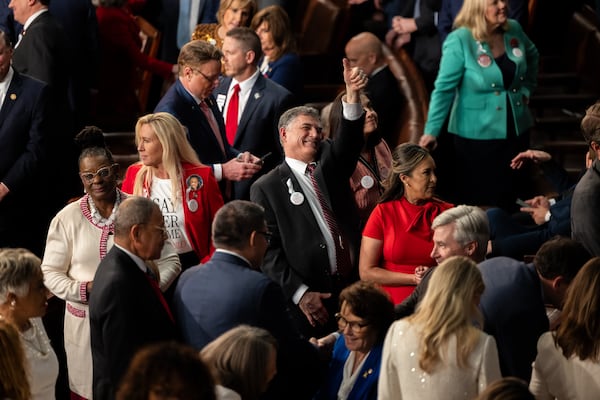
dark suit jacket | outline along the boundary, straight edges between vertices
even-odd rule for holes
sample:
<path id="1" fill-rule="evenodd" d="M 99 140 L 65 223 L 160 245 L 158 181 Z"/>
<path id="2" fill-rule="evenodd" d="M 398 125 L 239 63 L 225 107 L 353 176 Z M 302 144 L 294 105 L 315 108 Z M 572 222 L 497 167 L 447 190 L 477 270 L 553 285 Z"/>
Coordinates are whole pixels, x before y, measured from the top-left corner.
<path id="1" fill-rule="evenodd" d="M 71 54 L 68 49 L 67 38 L 61 25 L 48 11 L 38 16 L 30 25 L 18 46 L 14 51 L 13 62 L 14 68 L 21 73 L 26 74 L 47 83 L 55 92 L 59 99 L 66 101 L 67 91 L 72 68 L 76 68 L 72 64 Z"/>
<path id="2" fill-rule="evenodd" d="M 327 303 L 331 321 L 338 306 L 336 288 L 330 273 L 330 265 L 325 242 L 308 202 L 304 201 L 299 205 L 291 204 L 287 180 L 291 181 L 294 191 L 303 192 L 288 164 L 284 162 L 276 168 L 259 179 L 251 188 L 251 199 L 265 208 L 266 218 L 269 230 L 274 234 L 261 269 L 281 286 L 288 301 L 302 284 L 308 285 L 310 291 L 323 292 L 333 292 L 334 296 Z M 355 168 L 363 143 L 362 129 L 364 118 L 354 121 L 342 120 L 341 132 L 336 141 L 323 141 L 317 167 L 314 174 L 324 197 L 329 203 L 339 226 L 350 247 L 351 255 L 356 259 L 360 236 L 359 221 L 352 195 L 349 188 L 349 179 Z M 290 304 L 297 321 L 304 325 L 305 332 L 314 334 L 305 323 L 306 319 L 297 306 Z"/>
<path id="3" fill-rule="evenodd" d="M 307 341 L 302 339 L 299 333 L 293 325 L 286 308 L 286 304 L 280 287 L 265 275 L 252 269 L 243 259 L 227 253 L 216 251 L 208 263 L 187 269 L 181 276 L 176 288 L 173 300 L 178 322 L 186 342 L 199 350 L 226 331 L 241 324 L 246 324 L 260 327 L 269 331 L 278 340 L 278 379 L 270 386 L 270 398 L 310 398 L 319 381 L 317 373 L 319 369 L 318 355 L 313 346 Z"/>
<path id="4" fill-rule="evenodd" d="M 378 380 L 380 372 L 383 343 L 377 343 L 372 348 L 360 371 L 358 371 L 358 377 L 346 400 L 376 400 Z M 344 366 L 350 354 L 350 352 L 345 344 L 344 336 L 342 334 L 337 340 L 335 344 L 326 379 L 323 387 L 315 398 L 315 400 L 335 400 L 343 378 L 343 374 Z"/>
<path id="5" fill-rule="evenodd" d="M 529 382 L 531 373 L 531 365 L 537 355 L 537 341 L 540 335 L 549 329 L 549 322 L 547 318 L 540 280 L 532 263 L 528 264 L 506 257 L 494 257 L 478 264 L 486 288 L 480 300 L 480 306 L 484 319 L 483 331 L 495 337 L 498 349 L 500 365 L 503 376 L 515 376 Z M 424 277 L 411 296 L 395 308 L 399 319 L 413 313 L 416 306 L 425 294 L 429 281 L 435 268 L 431 268 Z"/>
<path id="6" fill-rule="evenodd" d="M 600 215 L 597 211 L 597 207 L 600 202 L 600 161 L 595 160 L 591 168 L 585 173 L 576 186 L 573 196 L 571 210 L 571 222 L 572 238 L 582 243 L 587 250 L 594 256 L 600 256 Z"/>
<path id="7" fill-rule="evenodd" d="M 281 114 L 293 105 L 293 96 L 288 90 L 259 74 L 240 118 L 233 147 L 241 151 L 248 151 L 256 156 L 261 157 L 269 152 L 273 153 L 264 160 L 263 169 L 251 179 L 233 183 L 232 199 L 249 199 L 250 186 L 257 178 L 280 164 L 283 159 L 283 152 L 281 148 L 277 126 Z M 223 78 L 213 94 L 216 98 L 227 95 L 231 82 L 231 78 Z"/>
<path id="8" fill-rule="evenodd" d="M 224 122 L 212 96 L 208 100 L 209 105 L 218 123 L 222 139 L 225 149 L 225 155 L 221 150 L 217 140 L 213 133 L 208 121 L 200 108 L 193 98 L 186 90 L 181 83 L 179 79 L 177 79 L 160 101 L 153 112 L 167 112 L 175 116 L 188 130 L 188 140 L 196 152 L 202 163 L 210 165 L 220 163 L 224 163 L 237 155 L 238 151 L 231 147 L 228 143 L 225 134 Z"/>
<path id="9" fill-rule="evenodd" d="M 398 81 L 393 74 L 389 67 L 386 67 L 374 75 L 370 76 L 366 87 L 366 91 L 374 109 L 377 113 L 378 117 L 378 130 L 382 136 L 390 145 L 393 148 L 398 138 L 396 133 L 399 123 L 401 113 L 406 104 L 406 99 L 404 95 L 400 90 Z"/>
<path id="10" fill-rule="evenodd" d="M 1 150 L 0 165 L 0 182 L 4 182 L 10 191 L 0 203 L 0 247 L 27 247 L 39 255 L 45 241 L 45 232 L 50 219 L 57 210 L 53 205 L 52 197 L 57 195 L 55 185 L 49 185 L 44 172 L 55 166 L 49 160 L 57 154 L 52 151 L 55 132 L 53 122 L 53 111 L 48 87 L 45 83 L 15 72 L 0 110 L 0 146 Z M 52 169 L 55 183 L 57 175 L 69 172 Z"/>
<path id="11" fill-rule="evenodd" d="M 94 278 L 94 287 L 89 299 L 89 306 L 91 345 L 93 361 L 93 378 L 94 398 L 99 400 L 114 399 L 116 389 L 136 351 L 146 345 L 157 342 L 177 339 L 176 328 L 147 279 L 145 273 L 141 270 L 130 256 L 114 245 L 100 264 Z"/>

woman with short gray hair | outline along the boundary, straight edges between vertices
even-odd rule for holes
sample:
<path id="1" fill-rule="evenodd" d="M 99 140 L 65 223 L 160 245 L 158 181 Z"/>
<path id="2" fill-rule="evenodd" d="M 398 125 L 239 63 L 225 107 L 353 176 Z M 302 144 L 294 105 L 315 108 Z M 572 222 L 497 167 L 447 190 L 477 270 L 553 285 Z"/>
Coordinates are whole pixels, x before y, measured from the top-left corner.
<path id="1" fill-rule="evenodd" d="M 31 388 L 32 399 L 36 400 L 55 399 L 55 386 L 58 373 L 58 362 L 42 323 L 41 318 L 46 312 L 48 291 L 44 285 L 40 259 L 26 249 L 7 249 L 0 249 L 0 318 L 14 325 L 18 330 L 24 348 Z"/>

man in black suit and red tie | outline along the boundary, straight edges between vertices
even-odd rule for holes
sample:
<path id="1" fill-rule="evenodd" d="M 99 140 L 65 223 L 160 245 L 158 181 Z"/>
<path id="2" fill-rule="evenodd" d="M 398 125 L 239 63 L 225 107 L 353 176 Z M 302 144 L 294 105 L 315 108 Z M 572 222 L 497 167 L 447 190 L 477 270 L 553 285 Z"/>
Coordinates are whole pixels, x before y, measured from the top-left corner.
<path id="1" fill-rule="evenodd" d="M 358 92 L 365 86 L 368 78 L 359 68 L 351 68 L 348 60 L 344 58 L 344 80 L 346 84 L 346 96 L 342 99 L 344 108 L 342 126 L 335 141 L 324 140 L 319 114 L 315 109 L 308 107 L 297 107 L 284 112 L 279 121 L 279 133 L 286 160 L 273 170 L 259 179 L 251 188 L 251 199 L 264 207 L 268 228 L 273 236 L 262 266 L 264 272 L 281 285 L 293 315 L 305 335 L 319 337 L 338 328 L 333 316 L 338 307 L 337 296 L 342 289 L 357 278 L 357 252 L 360 235 L 359 221 L 349 186 L 349 178 L 354 170 L 364 141 L 363 134 L 364 115 Z"/>
<path id="2" fill-rule="evenodd" d="M 89 295 L 90 330 L 93 365 L 93 397 L 100 400 L 114 399 L 118 385 L 136 351 L 146 345 L 157 342 L 174 340 L 178 338 L 175 322 L 170 309 L 158 286 L 157 278 L 146 264 L 146 260 L 155 260 L 159 258 L 164 244 L 168 237 L 160 209 L 152 200 L 137 196 L 127 198 L 121 203 L 115 220 L 114 245 L 100 264 L 93 281 L 93 287 Z"/>

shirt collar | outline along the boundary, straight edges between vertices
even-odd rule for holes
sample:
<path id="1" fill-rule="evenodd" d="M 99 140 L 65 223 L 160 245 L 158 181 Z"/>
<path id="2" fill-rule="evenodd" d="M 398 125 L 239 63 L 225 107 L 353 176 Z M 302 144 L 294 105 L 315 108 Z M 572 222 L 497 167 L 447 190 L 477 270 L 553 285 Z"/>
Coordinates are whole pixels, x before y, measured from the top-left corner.
<path id="1" fill-rule="evenodd" d="M 241 82 L 240 82 L 233 78 L 232 79 L 230 86 L 230 91 L 232 90 L 236 83 L 240 85 L 240 92 L 242 93 L 246 93 L 246 92 L 251 90 L 255 83 L 258 78 L 260 71 L 257 69 L 249 78 Z"/>
<path id="2" fill-rule="evenodd" d="M 39 10 L 33 14 L 28 18 L 23 26 L 23 30 L 26 31 L 34 20 L 40 15 L 43 13 L 48 11 L 48 8 L 44 8 L 40 10 Z"/>
<path id="3" fill-rule="evenodd" d="M 131 257 L 138 267 L 142 272 L 147 273 L 148 268 L 143 259 L 121 246 L 116 243 L 114 243 L 114 247 L 115 246 L 124 252 Z"/>
<path id="4" fill-rule="evenodd" d="M 214 251 L 217 252 L 222 253 L 234 256 L 242 260 L 251 268 L 252 268 L 252 265 L 248 259 L 233 251 L 218 248 Z"/>

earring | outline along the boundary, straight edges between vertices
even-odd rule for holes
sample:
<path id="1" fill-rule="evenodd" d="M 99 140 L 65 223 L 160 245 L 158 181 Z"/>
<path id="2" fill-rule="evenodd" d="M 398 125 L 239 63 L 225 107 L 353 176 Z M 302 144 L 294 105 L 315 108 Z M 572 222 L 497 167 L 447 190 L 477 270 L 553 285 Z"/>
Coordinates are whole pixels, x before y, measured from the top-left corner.
<path id="1" fill-rule="evenodd" d="M 16 301 L 14 298 L 10 303 L 11 308 L 13 308 L 13 310 L 16 306 Z"/>

